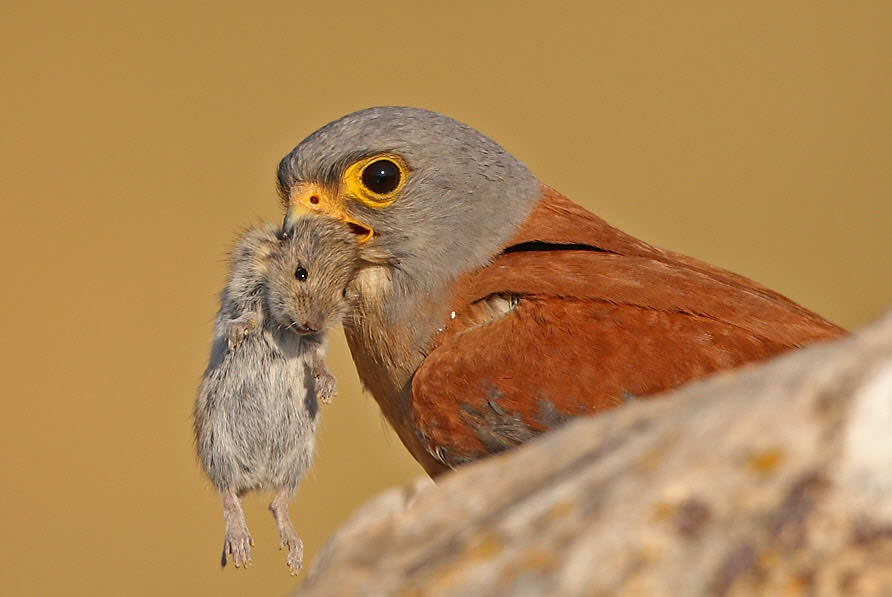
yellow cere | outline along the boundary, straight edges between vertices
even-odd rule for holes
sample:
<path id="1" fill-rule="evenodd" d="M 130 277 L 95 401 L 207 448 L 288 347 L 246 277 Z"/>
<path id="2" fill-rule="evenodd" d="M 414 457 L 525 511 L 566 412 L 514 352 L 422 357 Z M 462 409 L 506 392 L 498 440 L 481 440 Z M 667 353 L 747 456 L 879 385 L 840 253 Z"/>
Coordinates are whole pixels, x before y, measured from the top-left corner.
<path id="1" fill-rule="evenodd" d="M 320 214 L 340 220 L 350 225 L 351 229 L 357 236 L 357 242 L 361 244 L 368 241 L 375 233 L 371 228 L 350 217 L 346 211 L 342 197 L 330 194 L 320 183 L 310 182 L 296 186 L 289 201 L 283 227 L 289 227 L 300 215 L 305 213 Z"/>

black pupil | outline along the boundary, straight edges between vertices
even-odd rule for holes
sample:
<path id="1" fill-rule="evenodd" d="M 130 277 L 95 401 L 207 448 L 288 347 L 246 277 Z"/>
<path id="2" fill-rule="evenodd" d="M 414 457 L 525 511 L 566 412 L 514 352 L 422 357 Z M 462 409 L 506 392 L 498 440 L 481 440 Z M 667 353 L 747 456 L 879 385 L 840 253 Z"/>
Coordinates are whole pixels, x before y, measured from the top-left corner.
<path id="1" fill-rule="evenodd" d="M 397 165 L 391 161 L 382 159 L 372 163 L 365 168 L 362 175 L 362 182 L 371 191 L 378 194 L 386 194 L 391 192 L 396 189 L 400 182 L 400 171 Z"/>
<path id="2" fill-rule="evenodd" d="M 305 281 L 307 279 L 308 273 L 306 269 L 302 267 L 298 267 L 295 272 L 295 278 L 301 281 Z"/>

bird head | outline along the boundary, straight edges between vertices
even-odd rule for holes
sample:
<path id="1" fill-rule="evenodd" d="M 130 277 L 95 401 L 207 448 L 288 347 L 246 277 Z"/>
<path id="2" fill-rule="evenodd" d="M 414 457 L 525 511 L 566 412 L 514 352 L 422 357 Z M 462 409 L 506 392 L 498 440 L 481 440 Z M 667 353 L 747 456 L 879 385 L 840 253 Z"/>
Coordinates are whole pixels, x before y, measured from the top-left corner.
<path id="1" fill-rule="evenodd" d="M 333 218 L 347 224 L 361 250 L 377 255 L 379 263 L 400 264 L 385 278 L 406 293 L 431 290 L 466 271 L 487 264 L 510 237 L 541 196 L 541 185 L 525 166 L 496 143 L 474 129 L 445 116 L 422 109 L 399 107 L 375 107 L 355 112 L 330 123 L 307 137 L 279 162 L 278 183 L 286 212 L 282 233 L 287 236 L 300 216 L 308 212 Z"/>

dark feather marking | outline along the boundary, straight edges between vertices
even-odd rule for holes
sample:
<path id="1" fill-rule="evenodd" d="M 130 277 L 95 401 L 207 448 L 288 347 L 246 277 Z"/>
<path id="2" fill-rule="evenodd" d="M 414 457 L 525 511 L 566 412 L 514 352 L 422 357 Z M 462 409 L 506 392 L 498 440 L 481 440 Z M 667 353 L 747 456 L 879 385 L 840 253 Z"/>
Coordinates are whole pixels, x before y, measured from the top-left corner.
<path id="1" fill-rule="evenodd" d="M 534 430 L 530 429 L 517 414 L 509 413 L 491 401 L 486 402 L 491 409 L 483 414 L 466 403 L 460 404 L 460 412 L 465 423 L 474 430 L 478 438 L 487 450 L 491 453 L 499 452 L 518 445 L 535 437 L 538 433 Z"/>
<path id="2" fill-rule="evenodd" d="M 537 402 L 537 410 L 536 421 L 550 430 L 561 425 L 571 419 L 572 415 L 565 413 L 559 411 L 552 402 L 544 398 L 539 398 Z"/>
<path id="3" fill-rule="evenodd" d="M 539 241 L 527 241 L 504 248 L 503 254 L 522 252 L 551 251 L 571 251 L 575 250 L 617 254 L 616 252 L 592 245 L 581 243 L 558 243 Z"/>

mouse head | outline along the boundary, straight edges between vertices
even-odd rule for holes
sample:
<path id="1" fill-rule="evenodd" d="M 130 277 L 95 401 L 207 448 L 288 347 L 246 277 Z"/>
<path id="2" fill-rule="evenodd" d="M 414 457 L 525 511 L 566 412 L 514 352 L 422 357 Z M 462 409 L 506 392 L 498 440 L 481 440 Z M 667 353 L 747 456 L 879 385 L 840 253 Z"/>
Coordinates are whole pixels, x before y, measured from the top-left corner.
<path id="1" fill-rule="evenodd" d="M 281 240 L 270 258 L 266 282 L 267 294 L 266 299 L 269 312 L 276 324 L 299 334 L 317 334 L 326 332 L 339 323 L 349 307 L 347 288 L 360 267 L 359 248 L 348 228 L 340 222 L 317 216 L 307 216 L 299 219 L 288 237 Z"/>

